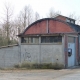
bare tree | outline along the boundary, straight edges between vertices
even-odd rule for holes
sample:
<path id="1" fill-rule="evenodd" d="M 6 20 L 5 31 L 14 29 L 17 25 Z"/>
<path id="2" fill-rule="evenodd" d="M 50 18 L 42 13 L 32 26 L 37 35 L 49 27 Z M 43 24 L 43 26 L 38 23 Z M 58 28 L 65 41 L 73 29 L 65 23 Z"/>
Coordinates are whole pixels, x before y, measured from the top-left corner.
<path id="1" fill-rule="evenodd" d="M 55 8 L 51 8 L 49 11 L 48 15 L 47 16 L 48 18 L 52 18 L 56 16 L 57 15 L 61 14 L 61 12 L 59 11 L 55 12 L 54 9 Z"/>
<path id="2" fill-rule="evenodd" d="M 80 25 L 80 16 L 76 16 L 76 14 L 74 13 L 70 13 L 68 16 L 68 17 L 76 20 L 76 24 Z"/>
<path id="3" fill-rule="evenodd" d="M 27 17 L 27 25 L 25 26 L 29 26 L 33 21 L 33 11 L 31 7 L 29 6 L 28 5 Z"/>
<path id="4" fill-rule="evenodd" d="M 18 30 L 19 28 L 21 33 L 27 26 L 28 26 L 32 23 L 33 19 L 33 12 L 30 6 L 25 6 L 22 11 L 21 11 L 19 16 L 18 16 L 16 25 L 18 26 Z"/>
<path id="5" fill-rule="evenodd" d="M 40 16 L 38 12 L 35 13 L 35 19 L 34 17 L 35 21 L 36 21 L 40 19 Z"/>
<path id="6" fill-rule="evenodd" d="M 3 25 L 3 30 L 4 34 L 7 39 L 7 42 L 9 45 L 10 41 L 9 43 L 10 39 L 10 36 L 11 32 L 10 31 L 12 27 L 11 24 L 11 19 L 13 14 L 13 10 L 10 5 L 11 4 L 7 3 L 4 5 L 4 12 Z"/>

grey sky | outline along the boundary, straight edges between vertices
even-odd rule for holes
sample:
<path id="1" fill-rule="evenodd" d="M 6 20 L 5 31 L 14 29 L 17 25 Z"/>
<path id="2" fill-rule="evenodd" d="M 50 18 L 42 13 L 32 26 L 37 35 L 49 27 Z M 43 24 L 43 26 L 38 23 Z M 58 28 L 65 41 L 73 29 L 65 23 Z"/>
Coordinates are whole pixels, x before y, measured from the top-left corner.
<path id="1" fill-rule="evenodd" d="M 80 9 L 79 11 L 80 5 L 80 0 L 3 0 L 1 1 L 0 2 L 0 15 L 3 11 L 4 3 L 7 2 L 8 2 L 14 7 L 14 11 L 15 13 L 13 14 L 17 15 L 20 11 L 21 9 L 22 11 L 22 8 L 26 5 L 31 5 L 31 6 L 34 12 L 35 11 L 36 12 L 37 11 L 41 16 L 46 17 L 44 16 L 48 14 L 46 13 L 48 13 L 50 8 L 53 8 L 55 12 L 56 11 L 61 11 L 61 14 L 66 16 L 66 15 L 74 13 L 74 14 L 79 16 L 80 14 Z"/>

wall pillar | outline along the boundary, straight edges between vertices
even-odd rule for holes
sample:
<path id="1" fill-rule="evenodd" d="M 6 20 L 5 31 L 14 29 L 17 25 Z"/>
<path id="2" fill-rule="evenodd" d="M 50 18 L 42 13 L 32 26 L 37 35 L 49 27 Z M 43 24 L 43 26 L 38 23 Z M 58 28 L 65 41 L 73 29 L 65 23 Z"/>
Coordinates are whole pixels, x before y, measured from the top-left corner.
<path id="1" fill-rule="evenodd" d="M 75 41 L 76 45 L 75 49 L 76 47 L 76 65 L 80 64 L 79 63 L 79 41 L 77 36 Z"/>
<path id="2" fill-rule="evenodd" d="M 66 35 L 64 35 L 64 48 L 65 60 L 65 68 L 69 67 L 68 66 L 68 36 Z"/>
<path id="3" fill-rule="evenodd" d="M 38 61 L 40 65 L 41 63 L 41 36 L 39 36 L 39 61 Z"/>
<path id="4" fill-rule="evenodd" d="M 22 62 L 21 55 L 21 37 L 18 37 L 18 46 L 19 44 L 18 48 L 20 57 L 20 64 Z"/>

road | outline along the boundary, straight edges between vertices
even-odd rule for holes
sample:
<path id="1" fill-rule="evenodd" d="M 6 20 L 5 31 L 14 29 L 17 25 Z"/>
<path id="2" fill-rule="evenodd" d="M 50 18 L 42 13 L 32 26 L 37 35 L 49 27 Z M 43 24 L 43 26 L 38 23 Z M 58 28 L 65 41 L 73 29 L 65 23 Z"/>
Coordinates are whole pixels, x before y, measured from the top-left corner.
<path id="1" fill-rule="evenodd" d="M 51 69 L 49 70 L 0 70 L 0 80 L 80 80 L 80 69 L 79 68 L 77 69 L 69 69 L 55 70 Z"/>

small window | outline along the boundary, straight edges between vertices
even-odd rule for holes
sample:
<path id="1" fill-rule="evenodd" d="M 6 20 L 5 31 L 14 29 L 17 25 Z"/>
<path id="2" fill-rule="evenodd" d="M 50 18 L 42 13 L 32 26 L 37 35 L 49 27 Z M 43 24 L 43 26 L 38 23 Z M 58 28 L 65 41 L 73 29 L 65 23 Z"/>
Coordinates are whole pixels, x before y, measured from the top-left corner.
<path id="1" fill-rule="evenodd" d="M 72 21 L 70 22 L 74 24 L 74 21 Z"/>
<path id="2" fill-rule="evenodd" d="M 75 43 L 75 38 L 73 37 L 68 37 L 68 42 L 71 43 Z"/>
<path id="3" fill-rule="evenodd" d="M 68 19 L 66 19 L 66 22 L 70 22 L 70 20 Z"/>

